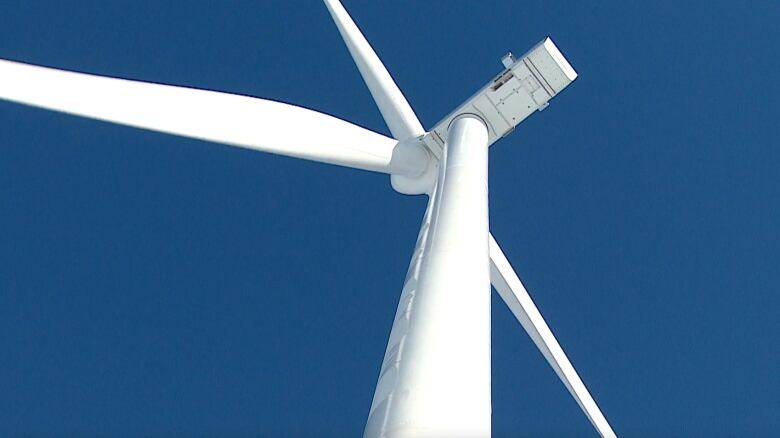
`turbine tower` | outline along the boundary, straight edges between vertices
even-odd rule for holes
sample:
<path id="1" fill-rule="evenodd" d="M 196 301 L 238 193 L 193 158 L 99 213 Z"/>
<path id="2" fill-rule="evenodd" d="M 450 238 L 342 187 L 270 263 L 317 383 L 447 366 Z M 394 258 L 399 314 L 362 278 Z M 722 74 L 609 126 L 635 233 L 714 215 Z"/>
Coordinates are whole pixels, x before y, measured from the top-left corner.
<path id="1" fill-rule="evenodd" d="M 326 114 L 275 101 L 197 89 L 104 77 L 0 60 L 0 99 L 130 126 L 283 155 L 389 174 L 393 189 L 406 195 L 425 195 L 429 198 L 399 301 L 363 436 L 368 437 L 488 437 L 491 433 L 491 285 L 501 296 L 601 436 L 616 436 L 490 232 L 488 206 L 488 148 L 511 131 L 528 116 L 543 108 L 578 76 L 550 38 L 546 38 L 521 57 L 505 55 L 500 73 L 427 132 L 375 52 L 338 0 L 324 1 L 391 133 L 390 138 Z"/>

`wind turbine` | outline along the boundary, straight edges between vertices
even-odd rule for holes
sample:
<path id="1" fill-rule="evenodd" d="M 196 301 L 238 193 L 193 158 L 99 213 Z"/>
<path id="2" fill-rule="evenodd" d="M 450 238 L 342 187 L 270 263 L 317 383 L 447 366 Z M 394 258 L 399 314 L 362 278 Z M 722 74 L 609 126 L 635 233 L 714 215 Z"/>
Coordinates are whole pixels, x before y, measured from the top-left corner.
<path id="1" fill-rule="evenodd" d="M 365 437 L 490 436 L 491 424 L 490 289 L 492 284 L 599 433 L 607 438 L 615 435 L 490 232 L 488 222 L 487 169 L 488 147 L 510 132 L 525 118 L 546 105 L 578 76 L 550 38 L 545 39 L 520 58 L 507 54 L 502 60 L 505 69 L 427 132 L 385 67 L 338 0 L 324 1 L 392 134 L 390 138 L 326 114 L 275 101 L 211 91 L 104 77 L 0 60 L 0 99 L 130 126 L 300 158 L 389 174 L 393 189 L 407 195 L 427 195 L 429 199 L 402 291 L 364 433 Z"/>

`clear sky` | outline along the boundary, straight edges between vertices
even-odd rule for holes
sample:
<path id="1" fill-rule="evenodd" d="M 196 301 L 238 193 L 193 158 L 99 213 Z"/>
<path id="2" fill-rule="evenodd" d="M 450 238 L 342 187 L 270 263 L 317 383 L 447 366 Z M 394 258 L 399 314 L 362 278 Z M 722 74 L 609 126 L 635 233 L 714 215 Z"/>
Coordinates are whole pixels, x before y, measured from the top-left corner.
<path id="1" fill-rule="evenodd" d="M 780 168 L 779 4 L 775 1 L 556 2 L 508 1 L 344 2 L 428 128 L 501 70 L 500 57 L 508 50 L 520 54 L 550 34 L 581 75 L 572 86 L 491 149 L 491 228 L 618 435 L 631 436 L 771 436 L 780 430 L 779 342 Z M 395 194 L 384 176 L 125 128 L 0 102 L 0 434 L 354 436 L 361 434 L 426 199 Z M 326 11 L 319 1 L 5 1 L 0 2 L 0 57 L 80 71 L 268 97 L 327 112 L 380 132 L 388 132 Z M 493 298 L 493 436 L 590 436 L 593 428 L 502 302 Z"/>

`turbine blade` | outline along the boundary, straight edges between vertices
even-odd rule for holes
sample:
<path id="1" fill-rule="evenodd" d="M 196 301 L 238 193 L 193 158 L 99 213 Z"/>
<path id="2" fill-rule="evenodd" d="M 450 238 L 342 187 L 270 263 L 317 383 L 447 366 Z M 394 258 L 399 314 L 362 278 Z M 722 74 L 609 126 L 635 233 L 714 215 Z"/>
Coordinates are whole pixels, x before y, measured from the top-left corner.
<path id="1" fill-rule="evenodd" d="M 361 32 L 342 5 L 339 0 L 324 0 L 327 7 L 346 45 L 374 99 L 387 125 L 395 139 L 400 140 L 423 135 L 425 132 L 411 107 L 383 64 Z"/>
<path id="2" fill-rule="evenodd" d="M 490 238 L 491 282 L 498 293 L 505 302 L 574 398 L 595 428 L 602 437 L 615 437 L 616 435 L 573 367 L 504 254 L 491 234 Z"/>
<path id="3" fill-rule="evenodd" d="M 396 141 L 387 137 L 334 117 L 308 109 L 274 101 L 213 91 L 134 81 L 48 68 L 4 60 L 0 60 L 0 99 L 129 126 L 288 156 L 368 170 L 389 173 L 389 164 Z"/>

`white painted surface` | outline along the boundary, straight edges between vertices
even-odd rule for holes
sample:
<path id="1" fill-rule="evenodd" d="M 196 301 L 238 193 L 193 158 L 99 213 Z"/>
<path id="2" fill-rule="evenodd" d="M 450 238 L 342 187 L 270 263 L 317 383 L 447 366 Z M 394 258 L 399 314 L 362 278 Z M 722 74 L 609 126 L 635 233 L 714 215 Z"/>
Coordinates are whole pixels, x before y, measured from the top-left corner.
<path id="1" fill-rule="evenodd" d="M 578 76 L 575 70 L 563 55 L 549 36 L 543 43 L 545 49 L 553 59 L 569 81 L 575 80 Z"/>
<path id="2" fill-rule="evenodd" d="M 506 68 L 491 81 L 484 86 L 453 111 L 438 122 L 431 131 L 424 136 L 423 141 L 426 147 L 434 156 L 439 157 L 441 149 L 447 136 L 447 131 L 453 119 L 464 114 L 471 114 L 479 117 L 487 124 L 490 145 L 508 135 L 524 120 L 535 112 L 543 110 L 549 105 L 549 101 L 564 89 L 578 76 L 549 37 L 534 46 L 519 60 L 510 55 L 501 59 Z"/>
<path id="3" fill-rule="evenodd" d="M 491 234 L 490 240 L 491 280 L 494 287 L 557 374 L 593 425 L 602 437 L 615 437 L 616 435 L 573 367 L 509 262 Z"/>
<path id="4" fill-rule="evenodd" d="M 338 0 L 324 0 L 326 5 L 332 16 L 344 41 L 393 136 L 400 141 L 413 137 L 418 137 L 426 133 L 408 102 L 373 49 L 342 5 Z"/>
<path id="5" fill-rule="evenodd" d="M 38 107 L 140 128 L 300 158 L 350 167 L 387 173 L 396 141 L 335 117 L 300 107 L 273 101 L 212 91 L 126 80 L 65 71 L 8 61 L 0 59 L 0 98 Z"/>
<path id="6" fill-rule="evenodd" d="M 397 192 L 408 195 L 431 194 L 438 178 L 438 171 L 439 161 L 426 149 L 418 138 L 411 138 L 400 141 L 393 151 L 390 168 L 391 172 L 391 185 Z"/>
<path id="7" fill-rule="evenodd" d="M 402 294 L 364 436 L 369 437 L 489 437 L 491 429 L 490 286 L 488 232 L 487 130 L 482 121 L 473 117 L 461 117 L 454 121 L 446 144 L 436 189 L 431 198 Z"/>

